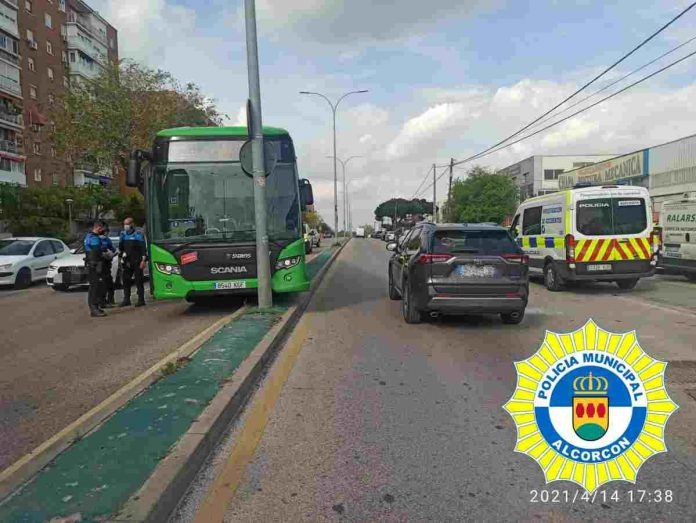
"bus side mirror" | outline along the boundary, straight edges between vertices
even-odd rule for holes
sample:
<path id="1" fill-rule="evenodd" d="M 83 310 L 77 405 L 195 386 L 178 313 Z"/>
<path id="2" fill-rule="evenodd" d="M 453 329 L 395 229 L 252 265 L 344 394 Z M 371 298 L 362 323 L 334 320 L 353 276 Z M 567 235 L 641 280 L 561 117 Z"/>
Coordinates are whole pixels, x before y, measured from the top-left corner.
<path id="1" fill-rule="evenodd" d="M 308 179 L 301 179 L 300 182 L 300 202 L 303 211 L 309 206 L 314 205 L 314 200 L 312 186 Z"/>
<path id="2" fill-rule="evenodd" d="M 140 187 L 142 184 L 142 159 L 150 160 L 151 156 L 148 152 L 140 150 L 133 150 L 130 155 L 126 177 L 126 185 L 130 187 Z"/>

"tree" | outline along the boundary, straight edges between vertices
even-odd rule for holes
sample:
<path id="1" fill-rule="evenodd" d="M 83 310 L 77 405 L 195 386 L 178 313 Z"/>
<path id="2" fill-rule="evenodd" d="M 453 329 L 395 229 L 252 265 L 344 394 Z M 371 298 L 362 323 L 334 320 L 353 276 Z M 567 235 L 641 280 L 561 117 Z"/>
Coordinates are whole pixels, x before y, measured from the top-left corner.
<path id="1" fill-rule="evenodd" d="M 451 222 L 489 222 L 502 223 L 504 219 L 515 211 L 518 200 L 518 188 L 512 179 L 503 175 L 494 174 L 488 169 L 478 166 L 471 169 L 465 179 L 458 179 L 453 183 L 451 201 L 445 208 L 445 214 Z"/>
<path id="2" fill-rule="evenodd" d="M 303 221 L 309 225 L 311 229 L 319 230 L 322 220 L 319 214 L 315 211 L 307 211 L 303 213 Z"/>
<path id="3" fill-rule="evenodd" d="M 362 227 L 364 228 L 366 236 L 370 236 L 374 231 L 375 230 L 373 225 L 363 225 Z"/>
<path id="4" fill-rule="evenodd" d="M 433 208 L 433 204 L 424 199 L 418 199 L 408 200 L 401 198 L 393 198 L 389 200 L 381 203 L 374 211 L 375 216 L 375 220 L 381 222 L 384 217 L 388 217 L 392 219 L 396 216 L 397 221 L 405 219 L 409 215 L 413 216 L 431 215 Z"/>
<path id="5" fill-rule="evenodd" d="M 88 164 L 95 170 L 111 170 L 114 166 L 126 169 L 131 149 L 150 149 L 157 132 L 168 127 L 213 125 L 221 123 L 223 115 L 218 112 L 213 102 L 201 94 L 200 89 L 194 84 L 182 85 L 165 71 L 150 69 L 137 63 L 125 62 L 107 64 L 98 76 L 90 80 L 74 80 L 64 94 L 51 115 L 54 125 L 53 140 L 58 152 L 67 158 L 72 165 Z"/>

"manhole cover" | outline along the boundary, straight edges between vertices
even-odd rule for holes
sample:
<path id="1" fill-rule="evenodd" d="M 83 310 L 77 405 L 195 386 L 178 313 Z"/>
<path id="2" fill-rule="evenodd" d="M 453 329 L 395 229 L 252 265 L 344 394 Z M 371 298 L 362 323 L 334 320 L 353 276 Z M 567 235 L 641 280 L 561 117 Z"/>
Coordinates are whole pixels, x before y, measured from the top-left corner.
<path id="1" fill-rule="evenodd" d="M 688 361 L 679 360 L 675 361 L 669 361 L 667 366 L 666 375 L 668 383 L 682 384 L 689 383 L 696 383 L 696 361 Z"/>

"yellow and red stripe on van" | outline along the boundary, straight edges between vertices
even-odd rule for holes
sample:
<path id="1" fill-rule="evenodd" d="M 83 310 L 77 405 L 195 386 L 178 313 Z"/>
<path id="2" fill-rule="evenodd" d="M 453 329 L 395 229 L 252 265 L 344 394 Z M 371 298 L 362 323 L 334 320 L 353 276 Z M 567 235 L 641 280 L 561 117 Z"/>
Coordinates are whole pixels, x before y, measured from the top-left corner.
<path id="1" fill-rule="evenodd" d="M 577 262 L 619 261 L 640 260 L 650 260 L 653 254 L 653 248 L 651 244 L 650 238 L 612 238 L 608 239 L 581 239 L 577 240 L 575 249 Z"/>

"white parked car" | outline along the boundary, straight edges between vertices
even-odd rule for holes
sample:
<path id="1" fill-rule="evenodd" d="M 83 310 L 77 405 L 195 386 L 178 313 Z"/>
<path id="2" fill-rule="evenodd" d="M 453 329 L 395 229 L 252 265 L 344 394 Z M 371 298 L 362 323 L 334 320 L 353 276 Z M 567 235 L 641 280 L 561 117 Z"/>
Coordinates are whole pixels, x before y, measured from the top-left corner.
<path id="1" fill-rule="evenodd" d="M 43 280 L 46 276 L 50 264 L 70 255 L 70 249 L 60 240 L 52 238 L 28 237 L 18 237 L 16 238 L 8 238 L 0 240 L 0 285 L 12 285 L 18 289 L 29 287 L 33 282 Z"/>
<path id="2" fill-rule="evenodd" d="M 321 246 L 321 236 L 319 232 L 314 229 L 313 229 L 309 232 L 312 244 L 313 249 L 315 247 L 317 248 Z"/>
<path id="3" fill-rule="evenodd" d="M 80 245 L 78 248 L 73 250 L 71 254 L 55 261 L 49 267 L 46 277 L 46 283 L 57 291 L 67 291 L 72 287 L 86 285 L 88 284 L 87 275 L 87 270 L 85 266 L 85 255 L 84 246 Z M 112 276 L 116 288 L 121 288 L 121 274 L 120 265 L 117 258 L 114 258 L 111 266 Z M 119 244 L 119 237 L 110 237 L 114 247 L 118 252 Z M 143 276 L 148 277 L 148 267 L 146 266 Z"/>

